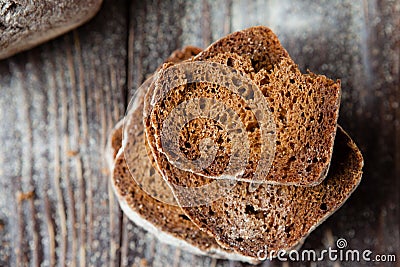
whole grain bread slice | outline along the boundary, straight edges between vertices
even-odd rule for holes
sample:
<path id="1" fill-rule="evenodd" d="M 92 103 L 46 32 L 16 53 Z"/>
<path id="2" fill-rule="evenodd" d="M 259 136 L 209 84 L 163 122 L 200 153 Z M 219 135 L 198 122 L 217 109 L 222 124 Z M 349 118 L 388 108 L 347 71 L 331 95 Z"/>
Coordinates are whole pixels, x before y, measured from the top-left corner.
<path id="1" fill-rule="evenodd" d="M 189 219 L 177 204 L 173 205 L 172 201 L 173 195 L 166 183 L 158 172 L 150 154 L 146 150 L 147 143 L 142 122 L 142 116 L 145 87 L 141 87 L 136 95 L 137 100 L 130 111 L 131 119 L 128 124 L 123 120 L 119 121 L 109 136 L 106 152 L 106 156 L 111 172 L 111 184 L 117 196 L 121 208 L 130 220 L 156 236 L 161 242 L 176 246 L 182 249 L 198 255 L 206 255 L 218 258 L 249 262 L 254 264 L 260 262 L 256 259 L 243 256 L 232 251 L 221 247 L 212 236 L 202 231 L 193 223 Z M 165 61 L 170 62 L 178 62 L 188 58 L 199 52 L 199 48 L 188 46 L 181 50 L 177 50 Z M 140 178 L 148 185 L 147 190 L 153 190 L 150 195 L 143 188 L 143 184 L 136 183 Z M 133 161 L 137 169 L 133 169 L 128 166 L 126 160 Z M 164 197 L 165 202 L 154 198 L 154 193 Z M 123 133 L 130 135 L 125 141 L 123 149 Z M 132 175 L 142 176 L 135 180 Z M 150 183 L 148 179 L 152 179 Z"/>
<path id="2" fill-rule="evenodd" d="M 243 256 L 234 252 L 230 249 L 226 249 L 220 246 L 212 236 L 202 231 L 187 217 L 179 206 L 166 203 L 158 200 L 149 194 L 137 183 L 132 175 L 139 175 L 154 179 L 153 185 L 158 194 L 161 195 L 173 196 L 168 186 L 160 186 L 160 182 L 166 184 L 162 177 L 154 168 L 145 148 L 146 143 L 144 131 L 141 117 L 143 105 L 139 105 L 136 111 L 132 114 L 135 119 L 131 123 L 135 125 L 136 132 L 132 133 L 128 142 L 133 142 L 136 149 L 131 148 L 129 152 L 135 159 L 136 171 L 129 168 L 126 162 L 125 151 L 121 147 L 122 143 L 123 121 L 119 122 L 111 134 L 109 142 L 108 159 L 115 157 L 115 161 L 111 166 L 111 184 L 116 194 L 121 208 L 128 217 L 131 220 L 146 230 L 154 234 L 161 242 L 178 247 L 182 249 L 198 255 L 205 255 L 218 258 L 249 262 L 254 264 L 259 262 L 258 259 Z M 137 152 L 133 155 L 133 151 Z"/>
<path id="3" fill-rule="evenodd" d="M 272 164 L 264 176 L 260 176 L 258 182 L 267 182 L 272 184 L 301 185 L 309 186 L 318 184 L 325 178 L 331 158 L 340 101 L 340 81 L 334 81 L 324 76 L 311 73 L 302 74 L 272 31 L 266 27 L 258 26 L 231 34 L 217 41 L 190 61 L 197 62 L 216 62 L 236 69 L 238 74 L 248 78 L 260 89 L 267 102 L 275 124 L 275 152 Z M 248 148 L 246 143 L 239 151 L 250 149 L 249 157 L 246 167 L 237 179 L 245 181 L 255 181 L 253 175 L 261 160 L 264 142 L 259 140 L 263 131 L 260 127 L 256 112 L 250 108 L 246 99 L 249 95 L 242 95 L 232 92 L 229 88 L 201 82 L 179 86 L 165 94 L 154 85 L 146 97 L 144 121 L 147 135 L 155 138 L 149 138 L 149 145 L 164 177 L 170 182 L 182 185 L 191 185 L 194 179 L 199 184 L 208 182 L 199 176 L 218 178 L 228 166 L 229 157 L 236 152 L 231 150 L 229 137 L 222 124 L 207 122 L 202 117 L 195 123 L 183 125 L 182 131 L 179 138 L 181 151 L 189 159 L 199 158 L 199 140 L 209 137 L 204 135 L 195 136 L 189 133 L 198 133 L 202 128 L 204 133 L 215 131 L 214 141 L 222 138 L 218 144 L 217 156 L 210 166 L 201 171 L 193 171 L 176 167 L 162 144 L 163 123 L 180 103 L 198 98 L 214 99 L 225 104 L 237 113 L 250 143 Z M 164 72 L 173 65 L 164 65 Z M 186 174 L 190 172 L 196 175 Z"/>
<path id="4" fill-rule="evenodd" d="M 336 137 L 331 166 L 326 179 L 318 185 L 313 187 L 272 185 L 262 184 L 253 193 L 249 189 L 249 182 L 240 182 L 224 197 L 208 205 L 193 207 L 182 207 L 189 218 L 201 228 L 214 236 L 219 244 L 227 248 L 233 249 L 242 255 L 256 258 L 260 256 L 260 252 L 286 250 L 293 248 L 330 215 L 340 208 L 359 184 L 362 176 L 363 158 L 356 145 L 342 128 L 338 126 L 338 132 Z"/>
<path id="5" fill-rule="evenodd" d="M 362 155 L 350 137 L 339 126 L 331 167 L 328 176 L 320 185 L 313 187 L 266 185 L 260 186 L 256 192 L 248 192 L 249 183 L 241 182 L 225 197 L 209 205 L 191 208 L 183 207 L 184 212 L 177 206 L 158 201 L 145 193 L 131 177 L 123 155 L 124 151 L 120 148 L 113 170 L 112 185 L 117 195 L 121 207 L 131 220 L 153 233 L 163 242 L 176 246 L 193 253 L 256 263 L 261 258 L 269 257 L 271 252 L 282 249 L 287 250 L 300 246 L 308 234 L 341 206 L 359 184 L 361 178 L 363 162 Z M 120 123 L 110 137 L 112 141 L 121 140 L 122 132 L 122 124 Z M 140 121 L 137 121 L 139 136 L 142 140 L 142 150 L 146 141 Z M 115 151 L 119 149 L 118 142 L 110 142 L 113 147 L 110 152 Z M 151 165 L 149 158 L 147 162 L 137 162 L 144 168 Z M 225 250 L 220 248 L 208 234 L 214 235 L 217 241 Z M 190 221 L 186 215 L 194 221 L 196 225 Z M 204 231 L 199 231 L 197 225 Z"/>

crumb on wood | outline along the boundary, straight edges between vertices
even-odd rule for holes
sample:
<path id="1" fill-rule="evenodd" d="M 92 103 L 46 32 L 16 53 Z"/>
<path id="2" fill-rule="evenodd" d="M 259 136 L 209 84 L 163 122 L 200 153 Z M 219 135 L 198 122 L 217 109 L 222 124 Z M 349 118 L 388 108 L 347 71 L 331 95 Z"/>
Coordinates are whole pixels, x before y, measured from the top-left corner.
<path id="1" fill-rule="evenodd" d="M 75 150 L 68 150 L 67 152 L 67 156 L 70 157 L 74 157 L 78 155 L 79 153 L 79 151 Z"/>
<path id="2" fill-rule="evenodd" d="M 110 176 L 110 170 L 107 168 L 102 168 L 101 171 L 101 173 L 108 176 L 109 174 Z"/>
<path id="3" fill-rule="evenodd" d="M 17 195 L 17 201 L 20 202 L 28 200 L 33 199 L 35 194 L 34 195 L 34 191 L 31 191 L 27 192 L 18 192 Z"/>
<path id="4" fill-rule="evenodd" d="M 147 267 L 148 265 L 147 260 L 144 258 L 140 258 L 140 261 L 139 258 L 136 258 L 135 261 L 136 263 L 133 264 L 132 267 Z"/>
<path id="5" fill-rule="evenodd" d="M 141 266 L 145 267 L 148 266 L 147 261 L 146 259 L 141 259 Z"/>

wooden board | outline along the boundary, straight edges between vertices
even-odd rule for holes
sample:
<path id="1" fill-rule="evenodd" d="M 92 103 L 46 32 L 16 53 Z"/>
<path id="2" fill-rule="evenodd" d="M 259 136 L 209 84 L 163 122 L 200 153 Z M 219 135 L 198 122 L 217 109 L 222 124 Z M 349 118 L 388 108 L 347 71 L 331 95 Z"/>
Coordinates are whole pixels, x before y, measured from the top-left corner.
<path id="1" fill-rule="evenodd" d="M 230 32 L 259 24 L 270 26 L 278 35 L 285 47 L 303 71 L 309 70 L 342 80 L 343 90 L 339 123 L 349 132 L 361 149 L 365 157 L 365 173 L 360 187 L 343 207 L 310 235 L 303 248 L 321 250 L 334 245 L 336 238 L 345 238 L 352 249 L 369 249 L 376 253 L 398 254 L 399 246 L 400 114 L 399 70 L 400 10 L 398 1 L 350 1 L 231 0 L 227 1 L 196 0 L 192 1 L 105 1 L 99 14 L 90 22 L 74 31 L 36 48 L 0 62 L 0 266 L 189 266 L 246 266 L 245 264 L 196 256 L 160 243 L 155 238 L 132 223 L 123 215 L 109 186 L 107 166 L 104 157 L 106 138 L 113 125 L 123 116 L 125 107 L 136 89 L 173 50 L 186 45 L 196 45 L 204 48 L 212 42 Z M 314 265 L 305 262 L 263 262 L 263 266 L 283 266 Z M 322 265 L 359 266 L 353 262 L 326 262 Z M 384 266 L 396 266 L 395 262 Z"/>

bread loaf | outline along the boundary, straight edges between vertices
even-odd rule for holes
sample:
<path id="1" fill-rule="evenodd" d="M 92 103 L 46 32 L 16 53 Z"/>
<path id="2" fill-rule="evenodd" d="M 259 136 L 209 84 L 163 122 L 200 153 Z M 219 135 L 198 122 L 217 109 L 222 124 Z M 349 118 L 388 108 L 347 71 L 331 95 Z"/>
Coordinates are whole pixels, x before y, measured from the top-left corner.
<path id="1" fill-rule="evenodd" d="M 94 16 L 101 6 L 102 0 L 90 0 L 84 1 L 76 0 L 64 1 L 66 0 L 52 1 L 39 0 L 31 1 L 20 1 L 6 0 L 0 2 L 0 59 L 8 57 L 21 51 L 26 50 L 37 45 L 53 38 L 79 26 Z"/>

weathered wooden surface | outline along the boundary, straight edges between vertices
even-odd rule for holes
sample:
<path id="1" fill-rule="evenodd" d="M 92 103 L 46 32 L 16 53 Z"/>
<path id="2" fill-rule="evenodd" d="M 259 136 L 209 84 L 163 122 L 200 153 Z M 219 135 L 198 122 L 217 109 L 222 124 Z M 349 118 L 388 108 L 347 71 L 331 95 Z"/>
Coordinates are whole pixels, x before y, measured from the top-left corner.
<path id="1" fill-rule="evenodd" d="M 186 266 L 246 266 L 244 264 L 195 256 L 160 243 L 152 236 L 128 221 L 119 209 L 115 198 L 108 185 L 108 170 L 103 156 L 107 134 L 117 120 L 123 116 L 124 110 L 136 87 L 175 49 L 187 45 L 205 47 L 211 42 L 232 31 L 259 24 L 270 26 L 278 35 L 289 52 L 302 70 L 308 69 L 343 81 L 343 95 L 339 121 L 359 145 L 365 156 L 365 173 L 360 187 L 343 207 L 310 235 L 303 247 L 320 250 L 332 246 L 338 237 L 346 238 L 351 249 L 369 249 L 376 253 L 396 253 L 400 252 L 399 237 L 400 120 L 399 63 L 399 1 L 296 1 L 282 0 L 252 1 L 196 1 L 105 1 L 101 11 L 90 23 L 66 35 L 30 51 L 0 62 L 0 266 Z M 314 265 L 334 266 L 359 266 L 358 262 L 325 262 Z M 282 266 L 309 265 L 313 263 L 282 263 L 275 261 L 264 265 Z M 396 266 L 395 262 L 383 266 Z"/>

